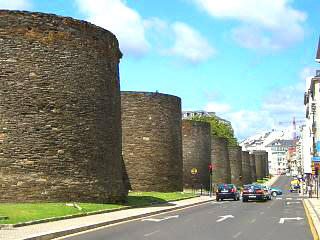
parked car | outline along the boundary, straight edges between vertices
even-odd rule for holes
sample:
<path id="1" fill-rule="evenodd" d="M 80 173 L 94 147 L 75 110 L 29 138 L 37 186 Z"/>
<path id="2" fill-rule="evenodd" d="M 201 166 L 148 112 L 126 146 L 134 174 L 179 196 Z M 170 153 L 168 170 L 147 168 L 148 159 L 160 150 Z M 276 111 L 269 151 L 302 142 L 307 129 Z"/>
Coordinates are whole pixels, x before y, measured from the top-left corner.
<path id="1" fill-rule="evenodd" d="M 267 200 L 271 200 L 272 198 L 271 188 L 269 186 L 261 185 L 263 186 L 263 190 L 264 190 L 267 196 Z"/>
<path id="2" fill-rule="evenodd" d="M 240 200 L 240 193 L 237 188 L 234 184 L 220 184 L 217 186 L 216 195 L 216 199 L 217 201 L 225 199 L 233 199 L 237 201 Z"/>
<path id="3" fill-rule="evenodd" d="M 264 188 L 262 185 L 254 184 L 247 184 L 249 185 L 244 185 L 244 187 L 242 197 L 243 202 L 247 202 L 249 200 L 257 200 L 266 201 L 267 199 L 267 194 L 264 190 Z"/>
<path id="4" fill-rule="evenodd" d="M 276 197 L 278 195 L 282 195 L 282 193 L 283 193 L 281 189 L 275 188 L 271 188 L 271 190 L 270 190 L 273 197 Z"/>

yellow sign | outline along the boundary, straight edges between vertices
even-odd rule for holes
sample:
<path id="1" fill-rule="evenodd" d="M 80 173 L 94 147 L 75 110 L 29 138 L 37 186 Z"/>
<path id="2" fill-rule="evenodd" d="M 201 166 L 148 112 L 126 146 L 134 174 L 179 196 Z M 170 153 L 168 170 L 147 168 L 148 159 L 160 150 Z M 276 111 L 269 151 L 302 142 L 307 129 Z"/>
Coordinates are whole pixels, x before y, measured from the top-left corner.
<path id="1" fill-rule="evenodd" d="M 195 175 L 195 174 L 199 173 L 198 172 L 197 168 L 192 168 L 191 170 L 191 174 Z"/>

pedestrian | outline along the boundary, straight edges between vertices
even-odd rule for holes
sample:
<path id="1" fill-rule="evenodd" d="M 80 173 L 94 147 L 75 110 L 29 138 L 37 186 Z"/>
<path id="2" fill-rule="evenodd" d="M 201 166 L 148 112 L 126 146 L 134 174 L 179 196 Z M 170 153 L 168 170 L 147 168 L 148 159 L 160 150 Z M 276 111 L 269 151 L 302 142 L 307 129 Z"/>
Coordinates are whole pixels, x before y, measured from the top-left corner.
<path id="1" fill-rule="evenodd" d="M 309 194 L 309 198 L 312 198 L 312 186 L 310 185 L 308 185 L 307 189 Z"/>

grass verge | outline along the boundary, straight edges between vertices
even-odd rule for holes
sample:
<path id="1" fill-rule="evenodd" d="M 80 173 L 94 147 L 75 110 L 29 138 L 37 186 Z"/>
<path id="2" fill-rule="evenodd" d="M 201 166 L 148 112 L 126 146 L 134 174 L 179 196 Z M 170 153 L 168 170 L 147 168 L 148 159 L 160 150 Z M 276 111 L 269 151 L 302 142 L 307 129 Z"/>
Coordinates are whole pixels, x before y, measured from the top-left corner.
<path id="1" fill-rule="evenodd" d="M 130 192 L 128 198 L 128 202 L 125 204 L 106 204 L 84 203 L 77 203 L 78 206 L 80 206 L 81 210 L 75 207 L 71 207 L 66 205 L 66 203 L 0 203 L 0 216 L 6 216 L 10 218 L 6 220 L 0 220 L 0 224 L 14 224 L 38 220 L 50 218 L 59 217 L 78 214 L 84 214 L 97 211 L 120 209 L 129 206 L 135 207 L 138 206 L 144 206 L 149 204 L 160 203 L 164 203 L 170 201 L 175 201 L 195 196 L 191 193 L 171 192 L 173 193 L 148 192 Z"/>

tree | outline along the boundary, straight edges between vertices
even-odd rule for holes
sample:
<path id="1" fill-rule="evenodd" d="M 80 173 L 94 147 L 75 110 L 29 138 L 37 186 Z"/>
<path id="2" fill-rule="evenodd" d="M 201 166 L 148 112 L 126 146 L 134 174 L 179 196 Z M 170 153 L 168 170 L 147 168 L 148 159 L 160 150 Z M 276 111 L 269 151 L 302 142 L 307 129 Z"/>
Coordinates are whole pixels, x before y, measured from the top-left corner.
<path id="1" fill-rule="evenodd" d="M 234 136 L 234 132 L 232 128 L 231 124 L 225 123 L 220 121 L 214 117 L 210 116 L 195 116 L 190 119 L 192 120 L 204 122 L 208 122 L 211 126 L 211 135 L 214 137 L 222 137 L 227 139 L 228 141 L 228 145 L 233 146 L 237 146 L 238 144 L 237 140 Z"/>

